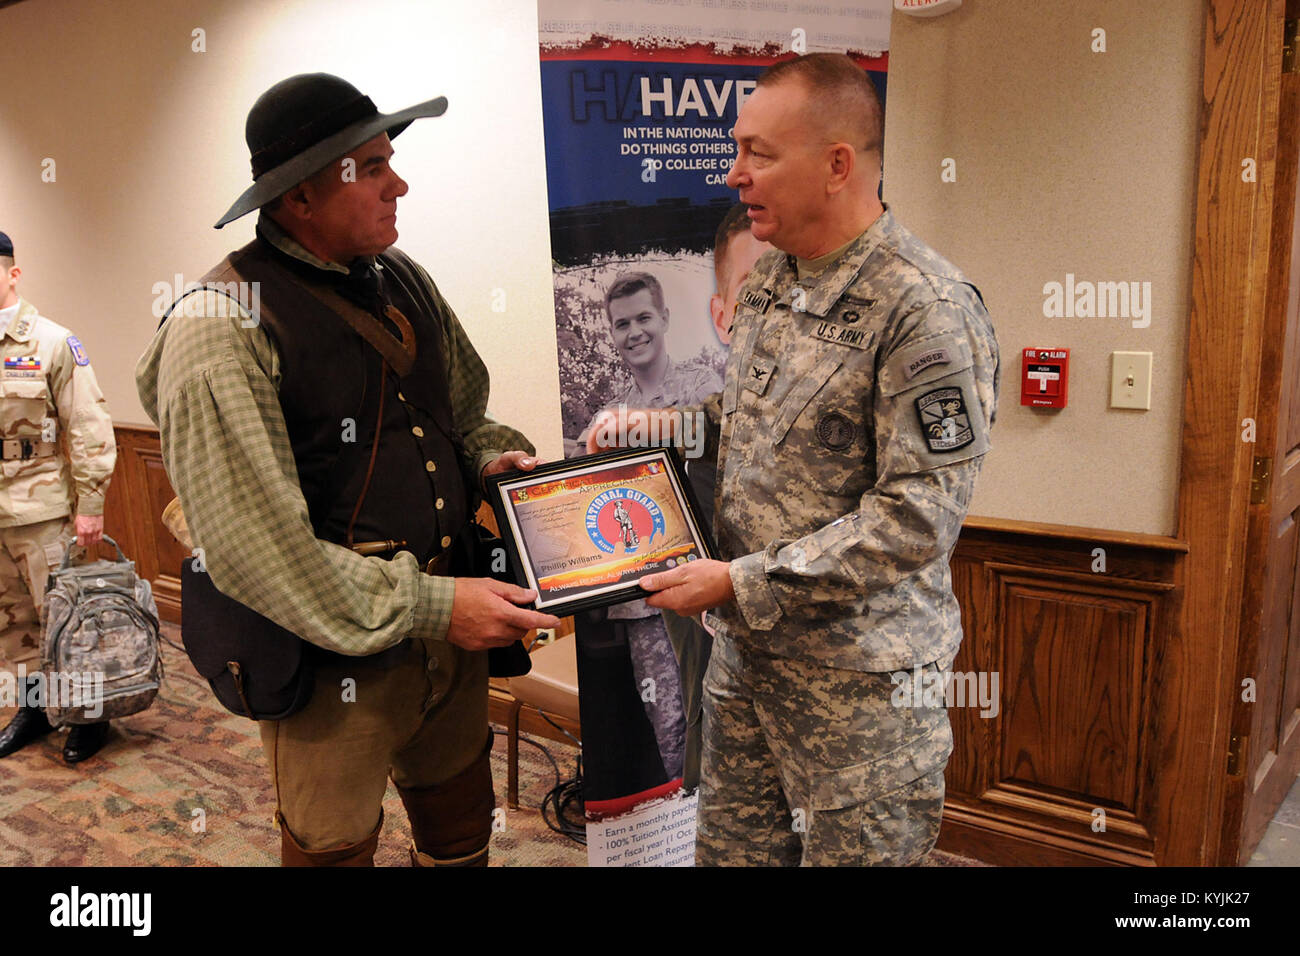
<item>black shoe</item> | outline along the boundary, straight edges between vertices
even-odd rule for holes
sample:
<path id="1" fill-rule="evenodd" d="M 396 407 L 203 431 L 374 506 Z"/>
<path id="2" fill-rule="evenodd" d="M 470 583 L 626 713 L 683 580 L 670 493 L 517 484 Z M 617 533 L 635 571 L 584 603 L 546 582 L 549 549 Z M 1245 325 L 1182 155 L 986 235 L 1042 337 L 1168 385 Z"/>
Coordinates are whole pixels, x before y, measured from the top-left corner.
<path id="1" fill-rule="evenodd" d="M 98 723 L 73 725 L 63 748 L 63 756 L 66 764 L 74 764 L 85 760 L 95 755 L 105 743 L 108 733 L 109 721 L 103 721 Z"/>
<path id="2" fill-rule="evenodd" d="M 31 742 L 48 733 L 53 729 L 41 708 L 25 706 L 20 707 L 10 722 L 0 733 L 0 758 L 6 757 L 17 751 Z"/>

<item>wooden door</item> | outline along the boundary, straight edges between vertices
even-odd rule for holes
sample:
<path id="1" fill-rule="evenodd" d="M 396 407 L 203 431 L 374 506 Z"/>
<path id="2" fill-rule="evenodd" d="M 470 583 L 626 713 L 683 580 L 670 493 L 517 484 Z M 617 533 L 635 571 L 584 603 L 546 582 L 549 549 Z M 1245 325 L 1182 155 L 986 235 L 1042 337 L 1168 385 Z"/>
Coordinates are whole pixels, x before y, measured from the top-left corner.
<path id="1" fill-rule="evenodd" d="M 1228 760 L 1229 790 L 1228 825 L 1239 818 L 1239 832 L 1225 835 L 1223 862 L 1246 863 L 1300 770 L 1300 577 L 1296 573 L 1300 542 L 1300 207 L 1300 72 L 1284 72 L 1281 78 L 1267 302 L 1256 422 L 1255 469 L 1244 572 L 1242 650 L 1238 660 L 1238 689 Z M 1287 0 L 1287 43 L 1296 48 L 1300 0 Z M 1243 423 L 1243 439 L 1249 439 L 1249 423 Z M 1240 816 L 1230 811 L 1239 800 Z"/>

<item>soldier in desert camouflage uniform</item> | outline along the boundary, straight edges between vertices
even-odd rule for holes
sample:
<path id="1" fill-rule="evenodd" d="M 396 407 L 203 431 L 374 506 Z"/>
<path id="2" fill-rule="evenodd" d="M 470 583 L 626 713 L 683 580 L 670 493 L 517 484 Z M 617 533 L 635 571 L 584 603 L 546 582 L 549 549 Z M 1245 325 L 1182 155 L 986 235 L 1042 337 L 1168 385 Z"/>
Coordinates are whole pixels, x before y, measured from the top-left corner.
<path id="1" fill-rule="evenodd" d="M 878 200 L 881 108 L 868 79 L 847 57 L 819 53 L 783 63 L 764 74 L 735 124 L 738 156 L 728 181 L 751 206 L 752 233 L 777 247 L 757 262 L 738 298 L 725 389 L 703 405 L 718 460 L 715 530 L 723 562 L 696 561 L 642 582 L 658 593 L 649 603 L 689 614 L 707 607 L 717 634 L 705 686 L 705 727 L 696 857 L 701 864 L 899 865 L 919 861 L 937 840 L 952 735 L 944 703 L 899 693 L 890 672 L 912 671 L 927 682 L 952 665 L 963 631 L 947 568 L 989 439 L 997 397 L 998 345 L 979 294 L 953 266 L 902 227 Z"/>
<path id="2" fill-rule="evenodd" d="M 67 329 L 43 317 L 15 291 L 22 270 L 14 265 L 12 241 L 0 232 L 0 347 L 4 351 L 0 381 L 0 437 L 3 441 L 3 472 L 0 478 L 0 667 L 32 673 L 40 669 L 41 608 L 49 572 L 56 567 L 73 532 L 82 546 L 91 547 L 102 538 L 104 500 L 115 462 L 115 444 L 111 419 L 83 346 Z M 0 757 L 7 756 L 51 729 L 40 706 L 27 706 L 26 681 L 16 682 L 19 712 L 0 734 Z M 65 761 L 75 763 L 97 753 L 106 738 L 108 723 L 74 725 L 64 746 Z"/>

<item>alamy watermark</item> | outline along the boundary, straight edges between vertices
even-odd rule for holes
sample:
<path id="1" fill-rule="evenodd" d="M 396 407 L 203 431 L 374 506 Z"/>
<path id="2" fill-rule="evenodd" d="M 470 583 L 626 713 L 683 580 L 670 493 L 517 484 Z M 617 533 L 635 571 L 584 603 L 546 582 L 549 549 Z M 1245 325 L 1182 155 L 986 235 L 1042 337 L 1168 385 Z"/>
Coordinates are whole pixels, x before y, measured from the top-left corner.
<path id="1" fill-rule="evenodd" d="M 161 320 L 170 310 L 172 315 L 227 318 L 240 317 L 242 327 L 251 328 L 259 324 L 261 300 L 260 282 L 186 282 L 182 274 L 176 273 L 172 282 L 160 281 L 152 284 L 151 291 L 155 297 L 152 306 L 153 315 Z M 212 296 L 193 294 L 205 289 L 218 294 Z"/>
<path id="2" fill-rule="evenodd" d="M 911 672 L 899 671 L 891 674 L 891 680 L 896 686 L 891 695 L 891 704 L 897 707 L 980 707 L 979 716 L 986 718 L 996 717 L 1000 710 L 999 697 L 999 671 L 969 671 L 965 672 L 926 670 L 915 668 Z"/>
<path id="3" fill-rule="evenodd" d="M 630 415 L 627 404 L 619 404 L 616 409 L 608 409 L 593 428 L 602 448 L 639 448 L 660 447 L 671 445 L 681 448 L 684 458 L 693 459 L 703 456 L 707 419 L 703 412 L 686 413 L 676 409 L 656 410 L 649 414 L 637 411 Z"/>
<path id="4" fill-rule="evenodd" d="M 82 892 L 78 885 L 72 885 L 67 893 L 55 893 L 50 898 L 51 911 L 48 919 L 52 927 L 118 927 L 129 928 L 134 936 L 148 936 L 151 931 L 151 893 L 147 892 Z"/>
<path id="5" fill-rule="evenodd" d="M 0 672 L 0 706 L 6 707 L 23 706 L 43 709 L 50 707 L 61 709 L 84 708 L 85 717 L 96 718 L 103 714 L 103 695 L 104 672 L 38 671 L 28 676 L 26 664 L 19 663 L 14 674 L 7 671 Z"/>
<path id="6" fill-rule="evenodd" d="M 1076 280 L 1074 273 L 1066 273 L 1065 282 L 1050 281 L 1044 284 L 1042 291 L 1044 296 L 1043 315 L 1048 318 L 1130 318 L 1132 328 L 1146 329 L 1152 324 L 1152 283 L 1148 281 L 1106 281 Z"/>

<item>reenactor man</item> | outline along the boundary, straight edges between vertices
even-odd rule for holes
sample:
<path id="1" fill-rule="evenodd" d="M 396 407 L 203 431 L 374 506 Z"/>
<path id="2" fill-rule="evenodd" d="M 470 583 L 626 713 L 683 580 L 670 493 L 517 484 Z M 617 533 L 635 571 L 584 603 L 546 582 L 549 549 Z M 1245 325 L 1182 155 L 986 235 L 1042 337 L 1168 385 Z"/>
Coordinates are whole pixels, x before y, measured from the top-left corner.
<path id="1" fill-rule="evenodd" d="M 391 164 L 393 139 L 418 118 L 440 116 L 448 105 L 442 96 L 389 115 L 340 77 L 320 73 L 294 76 L 275 84 L 254 103 L 244 128 L 255 180 L 216 225 L 259 211 L 254 240 L 226 257 L 160 329 L 137 367 L 137 386 L 145 410 L 159 425 L 163 459 L 215 588 L 308 642 L 315 687 L 303 708 L 258 724 L 275 792 L 284 866 L 373 866 L 389 777 L 396 785 L 412 827 L 411 861 L 417 865 L 486 866 L 494 819 L 488 712 L 488 649 L 508 646 L 532 628 L 558 627 L 559 619 L 524 608 L 536 593 L 477 575 L 472 523 L 485 477 L 538 464 L 526 437 L 488 416 L 489 375 L 460 323 L 424 268 L 396 248 L 397 202 L 409 189 Z M 260 288 L 258 314 L 233 306 L 219 289 L 235 281 Z M 354 441 L 341 437 L 345 417 L 359 429 Z"/>
<path id="2" fill-rule="evenodd" d="M 870 78 L 845 55 L 811 54 L 778 64 L 762 74 L 733 127 L 738 152 L 727 182 L 749 206 L 752 235 L 777 247 L 759 259 L 739 294 L 724 390 L 706 401 L 708 454 L 717 454 L 716 536 L 722 560 L 692 562 L 642 580 L 651 605 L 690 614 L 707 609 L 716 640 L 705 680 L 704 736 L 696 851 L 697 864 L 910 865 L 930 851 L 939 833 L 952 732 L 944 705 L 895 704 L 892 671 L 947 672 L 960 644 L 963 628 L 947 568 L 989 440 L 998 386 L 998 346 L 980 295 L 958 270 L 899 224 L 880 201 L 882 110 Z"/>
<path id="3" fill-rule="evenodd" d="M 104 501 L 117 456 L 112 421 L 84 347 L 69 330 L 42 316 L 16 292 L 21 273 L 10 237 L 0 232 L 0 330 L 4 364 L 0 379 L 0 437 L 3 441 L 3 472 L 0 478 L 0 666 L 15 670 L 18 713 L 0 733 L 0 757 L 6 757 L 52 729 L 26 675 L 40 669 L 42 607 L 49 572 L 56 568 L 73 533 L 81 547 L 91 548 L 102 538 Z M 62 751 L 70 765 L 96 754 L 107 738 L 108 721 L 73 726 Z"/>

